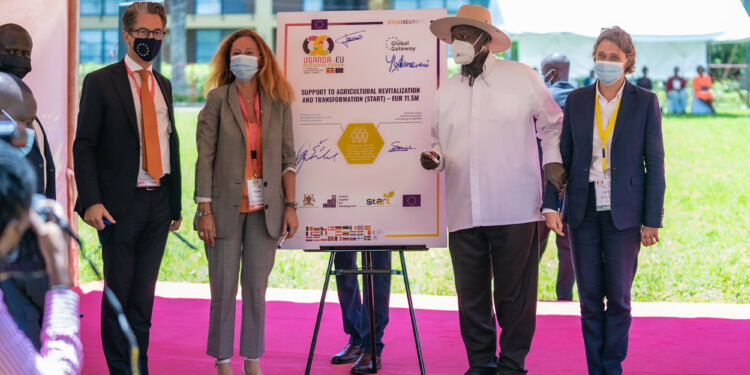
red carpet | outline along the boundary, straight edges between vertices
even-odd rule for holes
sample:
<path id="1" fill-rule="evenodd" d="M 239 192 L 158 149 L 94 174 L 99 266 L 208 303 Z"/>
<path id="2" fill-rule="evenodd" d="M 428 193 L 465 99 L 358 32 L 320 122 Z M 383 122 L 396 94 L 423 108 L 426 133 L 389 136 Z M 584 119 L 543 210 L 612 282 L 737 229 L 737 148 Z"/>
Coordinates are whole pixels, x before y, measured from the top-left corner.
<path id="1" fill-rule="evenodd" d="M 635 317 L 632 325 L 629 356 L 624 364 L 625 374 L 673 374 L 677 375 L 750 374 L 750 319 Z M 200 298 L 156 298 L 149 353 L 151 374 L 212 374 L 212 359 L 205 354 L 209 300 Z M 318 304 L 270 301 L 267 306 L 267 352 L 260 362 L 265 374 L 303 374 Z M 586 374 L 579 317 L 570 315 L 538 315 L 537 330 L 527 364 L 530 374 Z M 416 311 L 428 374 L 461 374 L 467 369 L 467 360 L 459 332 L 457 311 L 419 310 Z M 419 374 L 407 308 L 393 308 L 385 335 L 384 364 L 380 374 Z M 82 338 L 85 350 L 83 374 L 107 374 L 106 365 L 101 349 L 99 323 L 101 291 L 89 291 L 81 299 L 82 325 Z M 334 303 L 326 303 L 312 374 L 348 374 L 348 365 L 329 365 L 330 355 L 343 347 L 347 339 L 342 331 L 339 306 Z M 240 374 L 241 359 L 234 357 L 235 374 Z M 236 338 L 240 334 L 238 320 Z"/>

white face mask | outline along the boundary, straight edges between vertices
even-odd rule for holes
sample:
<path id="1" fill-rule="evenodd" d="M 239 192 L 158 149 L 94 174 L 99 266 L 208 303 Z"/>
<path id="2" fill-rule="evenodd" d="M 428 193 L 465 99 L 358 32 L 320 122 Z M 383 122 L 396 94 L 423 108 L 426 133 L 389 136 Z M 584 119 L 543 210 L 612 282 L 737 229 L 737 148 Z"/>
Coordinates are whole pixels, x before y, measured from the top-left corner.
<path id="1" fill-rule="evenodd" d="M 475 52 L 474 47 L 477 42 L 481 39 L 484 34 L 483 32 L 475 41 L 474 43 L 470 43 L 465 41 L 456 40 L 451 44 L 452 48 L 452 52 L 454 60 L 457 64 L 464 65 L 468 64 L 472 62 L 475 56 L 479 54 L 479 52 Z"/>
<path id="2" fill-rule="evenodd" d="M 255 75 L 258 70 L 258 58 L 254 56 L 242 55 L 235 55 L 230 58 L 230 69 L 237 79 L 243 82 L 247 82 Z"/>
<path id="3" fill-rule="evenodd" d="M 605 85 L 608 86 L 613 84 L 622 76 L 623 72 L 623 62 L 597 61 L 594 67 L 594 71 L 599 80 Z"/>

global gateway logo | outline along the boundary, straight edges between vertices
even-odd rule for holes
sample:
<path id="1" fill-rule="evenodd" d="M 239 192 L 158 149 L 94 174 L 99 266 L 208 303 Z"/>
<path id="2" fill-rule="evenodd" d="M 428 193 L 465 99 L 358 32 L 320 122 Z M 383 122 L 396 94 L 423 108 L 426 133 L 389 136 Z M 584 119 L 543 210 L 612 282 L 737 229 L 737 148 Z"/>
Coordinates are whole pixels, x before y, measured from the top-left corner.
<path id="1" fill-rule="evenodd" d="M 405 41 L 393 36 L 386 39 L 385 46 L 386 50 L 393 52 L 415 52 L 416 47 L 411 45 L 410 41 Z"/>

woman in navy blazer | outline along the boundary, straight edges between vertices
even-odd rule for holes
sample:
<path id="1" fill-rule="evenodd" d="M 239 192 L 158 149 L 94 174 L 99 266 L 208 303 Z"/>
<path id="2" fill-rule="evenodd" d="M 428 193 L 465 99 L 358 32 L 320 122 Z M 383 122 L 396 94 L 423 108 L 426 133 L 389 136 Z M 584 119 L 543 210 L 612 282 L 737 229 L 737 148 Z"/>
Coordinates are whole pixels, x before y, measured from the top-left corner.
<path id="1" fill-rule="evenodd" d="M 560 149 L 568 178 L 561 218 L 557 210 L 558 193 L 550 183 L 546 186 L 543 212 L 548 226 L 562 236 L 562 220 L 569 225 L 574 266 L 580 298 L 582 327 L 589 374 L 622 374 L 622 361 L 626 358 L 631 320 L 630 293 L 637 266 L 637 256 L 641 245 L 650 246 L 658 242 L 658 229 L 662 224 L 665 187 L 664 158 L 660 108 L 655 94 L 630 84 L 624 75 L 633 72 L 636 54 L 630 35 L 618 27 L 603 29 L 594 46 L 595 71 L 598 77 L 596 84 L 577 89 L 569 94 L 565 109 Z"/>

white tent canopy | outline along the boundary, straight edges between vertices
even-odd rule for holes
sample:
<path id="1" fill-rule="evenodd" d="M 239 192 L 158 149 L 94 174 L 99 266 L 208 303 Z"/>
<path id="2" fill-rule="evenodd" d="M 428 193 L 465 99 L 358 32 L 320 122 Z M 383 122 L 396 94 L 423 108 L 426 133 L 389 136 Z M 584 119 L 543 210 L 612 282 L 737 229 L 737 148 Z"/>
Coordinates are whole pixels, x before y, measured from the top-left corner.
<path id="1" fill-rule="evenodd" d="M 705 65 L 707 60 L 706 43 L 711 42 L 724 42 L 750 39 L 750 20 L 740 0 L 713 0 L 709 2 L 698 0 L 582 0 L 555 1 L 549 0 L 493 0 L 490 5 L 494 23 L 518 42 L 518 61 L 538 68 L 542 59 L 551 52 L 563 53 L 571 59 L 571 79 L 587 76 L 593 64 L 592 57 L 593 42 L 602 28 L 616 25 L 621 27 L 633 36 L 637 53 L 636 64 L 638 77 L 642 66 L 648 66 L 650 78 L 665 79 L 671 75 L 675 66 L 679 66 L 683 76 L 692 77 L 698 65 Z"/>

